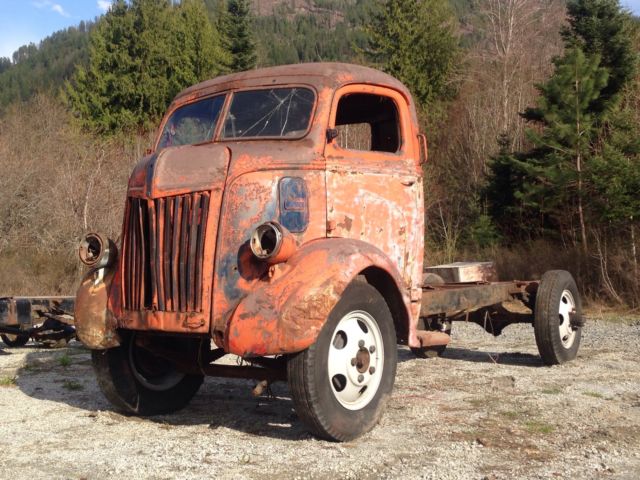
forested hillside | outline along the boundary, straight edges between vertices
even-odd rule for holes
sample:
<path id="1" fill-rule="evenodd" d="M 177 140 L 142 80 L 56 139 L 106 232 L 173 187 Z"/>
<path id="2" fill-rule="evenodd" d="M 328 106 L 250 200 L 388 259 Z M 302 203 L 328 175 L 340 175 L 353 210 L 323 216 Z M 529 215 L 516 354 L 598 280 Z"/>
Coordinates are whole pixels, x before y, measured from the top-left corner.
<path id="1" fill-rule="evenodd" d="M 496 262 L 503 277 L 532 278 L 551 268 L 570 269 L 590 298 L 636 308 L 640 302 L 640 274 L 637 255 L 640 203 L 640 80 L 637 67 L 640 39 L 638 22 L 615 0 L 279 0 L 250 2 L 246 0 L 116 0 L 106 16 L 56 33 L 39 44 L 21 47 L 10 59 L 0 59 L 0 237 L 0 293 L 70 293 L 80 273 L 74 245 L 85 229 L 102 230 L 117 238 L 127 174 L 148 143 L 154 126 L 173 96 L 184 87 L 219 74 L 270 65 L 315 61 L 347 61 L 381 68 L 407 83 L 419 103 L 421 123 L 430 140 L 430 160 L 426 169 L 427 263 L 488 257 Z"/>

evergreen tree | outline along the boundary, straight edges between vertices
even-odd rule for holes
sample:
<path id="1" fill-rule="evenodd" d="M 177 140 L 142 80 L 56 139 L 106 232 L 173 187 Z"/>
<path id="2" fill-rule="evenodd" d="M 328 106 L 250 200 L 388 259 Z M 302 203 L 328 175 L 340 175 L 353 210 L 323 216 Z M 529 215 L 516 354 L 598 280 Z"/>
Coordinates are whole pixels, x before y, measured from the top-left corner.
<path id="1" fill-rule="evenodd" d="M 630 14 L 621 8 L 619 0 L 570 0 L 567 5 L 569 24 L 563 31 L 566 47 L 580 47 L 588 56 L 599 55 L 601 59 L 601 66 L 609 71 L 609 80 L 600 97 L 591 108 L 595 111 L 601 111 L 611 106 L 610 100 L 618 99 L 624 88 L 633 77 L 635 72 L 635 54 L 631 39 L 632 18 Z"/>
<path id="2" fill-rule="evenodd" d="M 459 52 L 455 18 L 448 0 L 386 0 L 381 9 L 376 12 L 371 25 L 366 29 L 370 39 L 370 47 L 366 52 L 375 65 L 399 79 L 409 87 L 418 103 L 424 106 L 433 106 L 437 101 L 451 98 L 454 93 L 452 78 L 458 64 Z"/>
<path id="3" fill-rule="evenodd" d="M 86 127 L 102 132 L 150 128 L 163 113 L 174 96 L 181 90 L 199 81 L 210 78 L 222 71 L 226 57 L 220 45 L 220 39 L 210 23 L 202 0 L 186 0 L 175 6 L 167 0 L 117 0 L 98 23 L 90 38 L 88 68 L 79 67 L 72 82 L 67 84 L 66 95 L 73 109 L 78 113 Z"/>
<path id="4" fill-rule="evenodd" d="M 256 67 L 256 49 L 253 37 L 253 31 L 252 18 L 250 12 L 250 5 L 248 0 L 229 0 L 227 9 L 228 17 L 222 21 L 229 22 L 222 27 L 227 29 L 228 41 L 231 54 L 231 62 L 230 66 L 231 70 L 235 72 L 249 70 Z"/>
<path id="5" fill-rule="evenodd" d="M 177 90 L 215 76 L 225 71 L 228 63 L 228 52 L 223 51 L 221 36 L 208 19 L 206 7 L 202 0 L 183 0 L 178 8 L 179 14 L 176 18 L 175 34 L 171 37 L 174 43 L 173 48 L 177 55 L 177 61 L 173 65 L 176 75 L 173 81 L 176 87 L 172 90 Z"/>
<path id="6" fill-rule="evenodd" d="M 537 211 L 552 220 L 552 225 L 567 231 L 576 219 L 579 226 L 582 243 L 586 248 L 585 201 L 586 197 L 585 170 L 593 155 L 592 147 L 598 135 L 598 117 L 591 112 L 591 105 L 600 98 L 608 80 L 608 70 L 600 66 L 599 56 L 587 57 L 580 48 L 575 47 L 557 60 L 554 74 L 546 84 L 539 86 L 540 94 L 537 109 L 541 117 L 542 132 L 530 129 L 527 135 L 534 146 L 533 150 L 515 161 L 517 167 L 525 173 L 525 181 L 515 195 L 524 205 Z"/>
<path id="7" fill-rule="evenodd" d="M 569 25 L 563 33 L 566 49 L 564 56 L 556 60 L 554 75 L 543 85 L 539 86 L 540 98 L 536 107 L 527 109 L 522 116 L 538 127 L 527 132 L 533 147 L 530 151 L 507 156 L 491 164 L 492 175 L 489 189 L 510 188 L 514 194 L 501 199 L 512 204 L 502 206 L 502 211 L 521 207 L 525 219 L 540 218 L 537 227 L 550 227 L 568 234 L 587 252 L 589 231 L 599 225 L 622 225 L 631 218 L 637 218 L 640 201 L 636 200 L 638 185 L 638 157 L 640 150 L 637 133 L 638 126 L 624 106 L 622 100 L 636 71 L 636 55 L 628 26 L 629 17 L 616 0 L 573 0 L 568 3 Z M 523 232 L 535 228 L 535 223 L 522 224 Z M 519 181 L 512 183 L 514 171 Z M 493 208 L 491 213 L 499 213 L 500 209 Z"/>

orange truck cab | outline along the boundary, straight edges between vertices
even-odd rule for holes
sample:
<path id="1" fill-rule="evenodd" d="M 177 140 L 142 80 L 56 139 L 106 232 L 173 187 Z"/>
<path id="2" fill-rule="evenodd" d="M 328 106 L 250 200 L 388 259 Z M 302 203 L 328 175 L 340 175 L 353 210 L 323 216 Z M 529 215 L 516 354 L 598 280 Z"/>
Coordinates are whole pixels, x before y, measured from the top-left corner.
<path id="1" fill-rule="evenodd" d="M 392 390 L 395 374 L 397 344 L 406 344 L 419 356 L 445 349 L 452 324 L 463 312 L 471 321 L 490 314 L 499 328 L 517 322 L 534 323 L 541 282 L 449 282 L 436 272 L 423 279 L 424 214 L 422 164 L 427 158 L 426 142 L 419 132 L 414 103 L 408 89 L 397 80 L 377 70 L 348 64 L 318 63 L 267 68 L 220 77 L 186 89 L 175 98 L 160 125 L 153 152 L 136 165 L 129 179 L 120 246 L 100 234 L 88 233 L 80 246 L 80 258 L 90 267 L 76 295 L 75 320 L 78 338 L 90 349 L 101 390 L 118 409 L 142 415 L 169 413 L 185 406 L 196 393 L 206 375 L 259 379 L 258 391 L 271 381 L 287 380 L 298 415 L 316 435 L 333 440 L 351 440 L 374 427 Z M 580 299 L 572 279 L 562 273 L 565 287 L 550 300 L 554 317 L 566 315 L 564 330 L 553 327 L 547 343 L 560 342 L 560 349 L 546 356 L 547 364 L 573 359 L 580 339 Z M 515 299 L 530 307 L 530 314 L 519 317 L 496 310 L 498 303 Z M 247 366 L 231 366 L 217 361 L 229 353 L 244 358 Z"/>

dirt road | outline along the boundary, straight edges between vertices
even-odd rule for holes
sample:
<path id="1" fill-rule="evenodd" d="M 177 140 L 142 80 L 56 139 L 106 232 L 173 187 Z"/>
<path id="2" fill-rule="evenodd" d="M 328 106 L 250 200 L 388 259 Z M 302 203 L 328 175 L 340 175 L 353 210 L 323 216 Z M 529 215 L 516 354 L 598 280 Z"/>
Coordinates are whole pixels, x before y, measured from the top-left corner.
<path id="1" fill-rule="evenodd" d="M 493 338 L 474 325 L 454 325 L 453 342 L 441 359 L 416 360 L 408 350 L 401 349 L 395 390 L 381 425 L 359 441 L 343 444 L 319 441 L 307 434 L 293 411 L 285 384 L 273 386 L 274 397 L 254 399 L 251 395 L 252 381 L 208 379 L 189 407 L 176 414 L 149 419 L 126 417 L 114 412 L 97 389 L 88 354 L 77 342 L 63 350 L 45 350 L 32 346 L 0 352 L 0 477 L 13 479 L 66 478 L 254 478 L 258 479 L 347 478 L 506 479 L 519 478 L 610 478 L 634 480 L 640 477 L 640 320 L 628 319 L 614 322 L 590 321 L 585 329 L 578 361 L 552 368 L 541 366 L 531 326 L 518 325 L 507 328 L 501 337 Z"/>

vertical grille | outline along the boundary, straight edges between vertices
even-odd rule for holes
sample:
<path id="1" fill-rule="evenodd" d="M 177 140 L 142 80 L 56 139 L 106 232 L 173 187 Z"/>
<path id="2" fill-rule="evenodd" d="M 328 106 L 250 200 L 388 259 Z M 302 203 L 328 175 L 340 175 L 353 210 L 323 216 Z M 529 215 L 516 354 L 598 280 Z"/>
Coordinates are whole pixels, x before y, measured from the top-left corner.
<path id="1" fill-rule="evenodd" d="M 124 308 L 128 310 L 153 310 L 173 312 L 200 312 L 202 308 L 202 278 L 203 272 L 204 238 L 210 199 L 209 192 L 200 192 L 191 194 L 150 200 L 130 197 L 128 200 L 125 215 L 127 220 L 124 237 L 122 295 Z"/>

